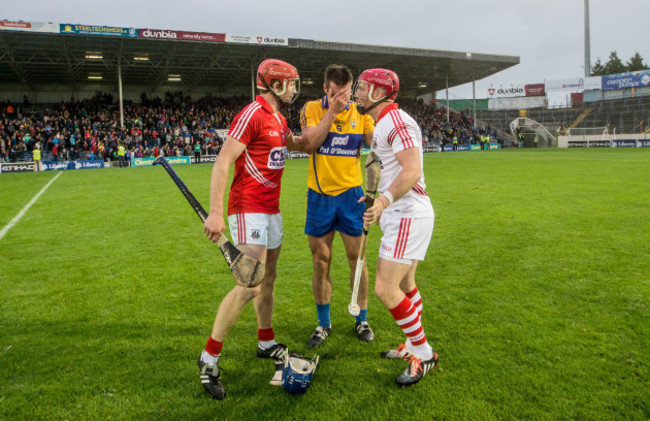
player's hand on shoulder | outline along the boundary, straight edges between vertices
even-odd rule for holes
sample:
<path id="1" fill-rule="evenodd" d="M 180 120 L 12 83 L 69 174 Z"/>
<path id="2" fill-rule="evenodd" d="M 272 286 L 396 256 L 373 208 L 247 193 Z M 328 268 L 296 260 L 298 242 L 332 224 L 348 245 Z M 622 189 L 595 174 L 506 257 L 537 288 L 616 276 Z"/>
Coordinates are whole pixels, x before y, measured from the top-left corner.
<path id="1" fill-rule="evenodd" d="M 223 216 L 210 213 L 204 224 L 204 231 L 209 240 L 215 243 L 219 237 L 222 233 L 225 227 Z"/>

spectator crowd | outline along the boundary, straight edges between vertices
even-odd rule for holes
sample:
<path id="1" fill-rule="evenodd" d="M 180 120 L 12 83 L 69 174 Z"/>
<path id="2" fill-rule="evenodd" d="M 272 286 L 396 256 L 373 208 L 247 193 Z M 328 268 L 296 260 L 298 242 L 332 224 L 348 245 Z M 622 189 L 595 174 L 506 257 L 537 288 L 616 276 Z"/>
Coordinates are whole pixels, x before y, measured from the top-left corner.
<path id="1" fill-rule="evenodd" d="M 123 103 L 124 128 L 120 128 L 120 110 L 111 95 L 101 95 L 90 99 L 65 101 L 48 108 L 37 108 L 26 103 L 21 113 L 9 102 L 0 103 L 0 162 L 11 162 L 31 159 L 31 152 L 38 143 L 43 155 L 43 160 L 61 161 L 79 159 L 98 160 L 118 160 L 118 147 L 123 146 L 126 152 L 126 158 L 166 156 L 190 156 L 195 154 L 195 147 L 198 143 L 202 155 L 217 155 L 224 140 L 218 133 L 218 129 L 228 129 L 233 118 L 250 100 L 249 96 L 236 96 L 227 98 L 207 96 L 196 100 L 177 92 L 166 94 L 164 99 L 156 98 L 151 100 L 143 93 L 139 104 L 128 100 Z M 452 143 L 455 138 L 458 144 L 478 143 L 479 131 L 472 127 L 472 121 L 467 112 L 452 111 L 447 123 L 447 110 L 415 99 L 402 98 L 397 102 L 416 119 L 423 133 L 424 142 L 430 146 L 441 146 Z M 294 104 L 286 113 L 290 128 L 299 134 L 299 111 L 303 103 L 311 98 L 306 98 L 299 104 Z"/>

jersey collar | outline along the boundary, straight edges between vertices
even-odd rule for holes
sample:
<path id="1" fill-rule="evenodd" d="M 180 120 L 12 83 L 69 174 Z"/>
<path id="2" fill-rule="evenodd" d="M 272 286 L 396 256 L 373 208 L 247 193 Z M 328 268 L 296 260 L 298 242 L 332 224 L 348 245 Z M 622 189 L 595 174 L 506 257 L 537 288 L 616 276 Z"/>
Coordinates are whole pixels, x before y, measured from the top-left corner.
<path id="1" fill-rule="evenodd" d="M 262 107 L 266 111 L 271 114 L 274 114 L 274 111 L 270 104 L 261 96 L 259 95 L 256 96 L 256 101 L 260 103 Z"/>
<path id="2" fill-rule="evenodd" d="M 391 111 L 393 110 L 397 110 L 398 108 L 398 104 L 396 103 L 391 103 L 385 107 L 380 113 L 378 116 L 377 121 L 377 123 L 387 114 Z"/>
<path id="3" fill-rule="evenodd" d="M 325 95 L 322 99 L 322 106 L 324 109 L 328 109 L 329 107 L 327 95 Z M 350 109 L 350 105 L 349 102 L 348 102 L 345 107 L 345 110 L 349 110 Z"/>

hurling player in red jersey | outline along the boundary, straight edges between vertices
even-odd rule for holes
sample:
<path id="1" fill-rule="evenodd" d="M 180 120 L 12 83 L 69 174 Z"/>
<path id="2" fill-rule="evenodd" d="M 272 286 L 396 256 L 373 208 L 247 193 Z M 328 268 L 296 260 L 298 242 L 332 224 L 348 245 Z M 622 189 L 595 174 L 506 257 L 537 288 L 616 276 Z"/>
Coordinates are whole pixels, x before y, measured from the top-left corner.
<path id="1" fill-rule="evenodd" d="M 216 399 L 223 399 L 225 391 L 221 383 L 218 362 L 225 337 L 249 301 L 253 301 L 258 322 L 258 341 L 257 357 L 262 358 L 273 358 L 277 363 L 287 347 L 275 341 L 272 323 L 274 281 L 276 277 L 276 267 L 281 248 L 283 229 L 279 206 L 280 186 L 288 137 L 292 136 L 285 118 L 280 112 L 283 105 L 293 103 L 299 94 L 300 82 L 296 68 L 290 64 L 276 59 L 269 59 L 260 64 L 257 75 L 257 87 L 259 95 L 234 118 L 224 144 L 213 167 L 210 191 L 210 212 L 203 228 L 209 239 L 215 243 L 225 228 L 223 203 L 230 166 L 234 164 L 234 178 L 229 190 L 227 219 L 234 244 L 244 253 L 265 263 L 265 275 L 261 285 L 253 288 L 235 286 L 221 301 L 210 337 L 198 361 L 202 385 Z"/>

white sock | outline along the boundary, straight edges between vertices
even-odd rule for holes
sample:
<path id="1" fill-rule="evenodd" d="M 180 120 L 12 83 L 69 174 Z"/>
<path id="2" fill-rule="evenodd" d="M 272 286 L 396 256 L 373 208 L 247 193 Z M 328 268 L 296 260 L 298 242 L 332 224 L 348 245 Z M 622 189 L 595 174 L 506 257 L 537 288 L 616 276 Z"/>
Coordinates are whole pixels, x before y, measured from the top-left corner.
<path id="1" fill-rule="evenodd" d="M 259 346 L 260 348 L 265 350 L 268 349 L 278 343 L 273 339 L 274 340 L 266 341 L 258 341 Z"/>
<path id="2" fill-rule="evenodd" d="M 208 353 L 207 351 L 203 350 L 202 354 L 201 355 L 201 361 L 208 364 L 217 364 L 217 363 L 219 359 L 220 355 L 215 357 Z"/>
<path id="3" fill-rule="evenodd" d="M 421 345 L 415 345 L 411 344 L 408 338 L 405 343 L 407 350 L 413 355 L 421 361 L 425 361 L 431 359 L 434 355 L 432 347 L 426 342 Z"/>

